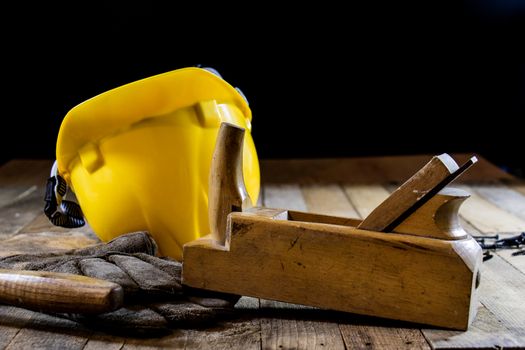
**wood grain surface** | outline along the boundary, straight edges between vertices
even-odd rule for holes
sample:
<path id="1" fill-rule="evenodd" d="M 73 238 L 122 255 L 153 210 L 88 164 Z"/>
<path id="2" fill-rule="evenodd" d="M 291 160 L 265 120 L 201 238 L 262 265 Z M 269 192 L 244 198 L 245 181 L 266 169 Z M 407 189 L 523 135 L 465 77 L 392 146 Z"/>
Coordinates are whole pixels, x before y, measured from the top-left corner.
<path id="1" fill-rule="evenodd" d="M 11 306 L 0 306 L 0 349 L 140 349 L 168 348 L 221 349 L 377 349 L 381 348 L 404 349 L 460 349 L 525 348 L 523 325 L 525 317 L 522 307 L 525 296 L 525 256 L 511 256 L 511 251 L 505 250 L 496 253 L 496 257 L 484 263 L 481 270 L 480 299 L 477 316 L 467 332 L 433 329 L 405 323 L 312 309 L 302 309 L 290 304 L 280 305 L 275 302 L 243 297 L 237 306 L 240 315 L 209 329 L 178 329 L 163 337 L 150 339 L 109 335 L 83 328 L 71 321 Z M 307 160 L 279 160 L 261 161 L 263 185 L 261 201 L 264 205 L 326 214 L 364 217 L 390 194 L 389 186 L 400 184 L 427 162 L 429 156 L 419 156 Z M 16 244 L 0 245 L 0 253 L 6 255 L 10 250 L 27 251 L 62 249 L 92 244 L 96 238 L 88 228 L 64 232 L 52 226 L 41 217 L 43 200 L 35 191 L 43 195 L 43 189 L 52 161 L 15 160 L 0 167 L 0 241 L 23 234 Z M 480 161 L 452 185 L 465 184 L 464 190 L 476 194 L 465 202 L 460 211 L 463 226 L 467 232 L 477 234 L 491 234 L 495 232 L 508 236 L 525 230 L 522 214 L 513 209 L 525 205 L 525 182 L 515 179 L 480 157 Z M 452 155 L 460 163 L 470 155 Z"/>

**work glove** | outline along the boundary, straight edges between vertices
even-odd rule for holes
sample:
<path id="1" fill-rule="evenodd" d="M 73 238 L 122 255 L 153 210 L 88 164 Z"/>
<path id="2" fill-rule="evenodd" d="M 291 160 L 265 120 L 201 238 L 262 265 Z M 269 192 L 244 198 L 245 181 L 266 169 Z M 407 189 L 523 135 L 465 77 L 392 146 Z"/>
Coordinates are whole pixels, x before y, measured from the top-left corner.
<path id="1" fill-rule="evenodd" d="M 166 331 L 171 327 L 197 327 L 209 325 L 218 319 L 232 314 L 233 308 L 239 297 L 228 294 L 209 292 L 182 287 L 181 282 L 182 264 L 174 259 L 163 257 L 157 257 L 157 244 L 147 232 L 137 232 L 120 236 L 109 242 L 58 253 L 22 254 L 0 258 L 0 268 L 19 270 L 47 271 L 76 274 L 101 279 L 119 284 L 124 290 L 124 307 L 112 312 L 97 315 L 77 314 L 55 314 L 84 324 L 90 327 L 117 333 L 156 333 Z"/>

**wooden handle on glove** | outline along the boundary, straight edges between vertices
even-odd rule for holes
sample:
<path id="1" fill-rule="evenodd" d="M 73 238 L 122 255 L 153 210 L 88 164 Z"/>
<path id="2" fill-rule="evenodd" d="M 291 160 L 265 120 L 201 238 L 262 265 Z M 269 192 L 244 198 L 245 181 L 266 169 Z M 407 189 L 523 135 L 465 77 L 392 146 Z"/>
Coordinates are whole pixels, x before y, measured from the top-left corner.
<path id="1" fill-rule="evenodd" d="M 40 271 L 24 271 L 0 269 L 0 302 L 38 311 L 63 313 L 86 313 L 95 314 L 113 311 L 122 306 L 123 302 L 123 290 L 120 285 L 110 282 L 94 278 L 72 274 Z"/>

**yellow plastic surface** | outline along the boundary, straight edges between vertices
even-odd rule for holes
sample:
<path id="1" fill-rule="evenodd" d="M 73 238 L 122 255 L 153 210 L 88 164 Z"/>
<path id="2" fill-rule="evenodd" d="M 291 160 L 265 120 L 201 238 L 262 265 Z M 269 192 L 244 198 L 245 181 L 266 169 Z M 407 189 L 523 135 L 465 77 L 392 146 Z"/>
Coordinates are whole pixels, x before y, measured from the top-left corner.
<path id="1" fill-rule="evenodd" d="M 220 123 L 227 122 L 246 128 L 244 144 L 243 169 L 247 190 L 253 202 L 257 202 L 260 186 L 259 164 L 251 133 L 251 112 L 246 102 L 234 88 L 216 75 L 199 68 L 184 68 L 144 79 L 103 93 L 71 109 L 62 122 L 57 141 L 57 156 L 58 170 L 74 191 L 88 223 L 104 242 L 122 234 L 140 230 L 148 230 L 157 242 L 162 254 L 181 260 L 183 244 L 209 233 L 208 214 L 208 181 L 211 160 Z"/>

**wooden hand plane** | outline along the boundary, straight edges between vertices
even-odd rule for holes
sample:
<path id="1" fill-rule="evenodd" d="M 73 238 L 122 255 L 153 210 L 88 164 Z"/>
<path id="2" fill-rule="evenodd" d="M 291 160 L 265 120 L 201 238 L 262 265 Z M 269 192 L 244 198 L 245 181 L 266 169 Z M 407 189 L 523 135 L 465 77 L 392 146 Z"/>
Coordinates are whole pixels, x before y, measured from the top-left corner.
<path id="1" fill-rule="evenodd" d="M 460 168 L 447 153 L 435 157 L 395 191 L 366 218 L 362 220 L 292 211 L 284 209 L 253 208 L 244 186 L 242 171 L 242 152 L 243 130 L 224 123 L 220 129 L 212 162 L 209 193 L 209 210 L 211 234 L 185 245 L 183 251 L 183 284 L 191 287 L 306 305 L 327 309 L 381 317 L 461 330 L 467 329 L 475 316 L 477 309 L 477 288 L 480 282 L 481 248 L 460 226 L 458 212 L 460 205 L 470 195 L 462 190 L 443 188 L 476 161 L 474 157 Z"/>

